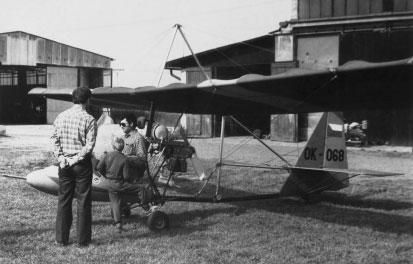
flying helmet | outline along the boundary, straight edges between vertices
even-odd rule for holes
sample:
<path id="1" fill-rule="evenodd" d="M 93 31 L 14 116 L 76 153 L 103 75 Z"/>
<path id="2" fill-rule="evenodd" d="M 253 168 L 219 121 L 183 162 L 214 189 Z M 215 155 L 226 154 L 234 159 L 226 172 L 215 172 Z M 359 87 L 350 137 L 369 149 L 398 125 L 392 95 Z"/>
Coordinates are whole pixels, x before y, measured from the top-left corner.
<path id="1" fill-rule="evenodd" d="M 168 138 L 169 134 L 167 127 L 163 125 L 159 124 L 154 124 L 151 135 L 154 139 L 159 140 L 164 140 Z"/>
<path id="2" fill-rule="evenodd" d="M 349 129 L 352 129 L 357 127 L 361 125 L 360 124 L 356 122 L 352 122 L 349 126 Z"/>

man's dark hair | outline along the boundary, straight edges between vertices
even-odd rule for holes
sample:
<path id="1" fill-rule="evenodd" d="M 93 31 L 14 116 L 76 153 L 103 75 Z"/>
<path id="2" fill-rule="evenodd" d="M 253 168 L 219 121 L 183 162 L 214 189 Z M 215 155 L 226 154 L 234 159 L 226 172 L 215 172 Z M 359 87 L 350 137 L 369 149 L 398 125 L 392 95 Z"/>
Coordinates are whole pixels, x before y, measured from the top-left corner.
<path id="1" fill-rule="evenodd" d="M 148 121 L 145 116 L 139 116 L 137 119 L 137 127 L 140 129 L 144 129 L 145 127 L 146 122 Z"/>
<path id="2" fill-rule="evenodd" d="M 137 119 L 135 115 L 132 113 L 126 113 L 124 117 L 129 124 L 133 127 L 136 127 L 137 123 Z"/>
<path id="3" fill-rule="evenodd" d="M 84 104 L 86 103 L 89 98 L 90 100 L 91 95 L 91 91 L 87 88 L 75 88 L 77 89 L 73 90 L 72 96 L 72 100 L 74 104 Z"/>

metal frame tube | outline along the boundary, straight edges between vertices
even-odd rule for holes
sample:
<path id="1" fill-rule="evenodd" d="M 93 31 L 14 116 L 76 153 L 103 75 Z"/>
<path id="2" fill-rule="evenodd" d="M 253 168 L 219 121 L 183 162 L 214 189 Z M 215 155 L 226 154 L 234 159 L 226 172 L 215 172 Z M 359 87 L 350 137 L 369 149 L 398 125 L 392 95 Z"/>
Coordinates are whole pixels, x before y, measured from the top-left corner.
<path id="1" fill-rule="evenodd" d="M 275 151 L 269 146 L 264 142 L 257 136 L 245 126 L 233 116 L 231 114 L 230 118 L 240 126 L 247 132 L 260 142 L 261 144 L 274 154 L 283 161 L 289 166 L 293 166 L 291 164 L 278 153 Z"/>
<path id="2" fill-rule="evenodd" d="M 225 116 L 222 116 L 221 119 L 221 132 L 220 139 L 221 137 L 220 150 L 219 162 L 216 166 L 218 167 L 217 178 L 217 183 L 216 192 L 215 196 L 217 197 L 219 194 L 220 185 L 221 175 L 221 171 L 223 156 L 223 149 L 225 130 Z"/>
<path id="3" fill-rule="evenodd" d="M 196 62 L 201 71 L 207 80 L 211 81 L 210 77 L 208 75 L 203 68 L 198 58 L 194 52 L 193 51 L 181 28 L 182 28 L 182 25 L 178 24 L 175 25 L 177 29 L 177 31 L 178 29 L 185 42 L 190 51 Z"/>

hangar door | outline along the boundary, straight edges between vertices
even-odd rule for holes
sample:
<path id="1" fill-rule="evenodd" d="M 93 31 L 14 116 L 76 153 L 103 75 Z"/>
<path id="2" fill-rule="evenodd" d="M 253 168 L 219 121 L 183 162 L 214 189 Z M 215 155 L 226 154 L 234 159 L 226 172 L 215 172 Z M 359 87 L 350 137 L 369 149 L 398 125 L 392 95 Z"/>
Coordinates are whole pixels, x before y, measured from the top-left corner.
<path id="1" fill-rule="evenodd" d="M 297 37 L 297 61 L 300 68 L 311 69 L 322 69 L 336 67 L 339 65 L 339 35 L 331 35 L 327 36 L 315 36 Z M 305 140 L 309 138 L 320 118 L 322 113 L 310 113 L 306 115 L 303 115 L 298 124 L 301 136 L 300 140 Z"/>
<path id="2" fill-rule="evenodd" d="M 47 66 L 47 86 L 49 87 L 58 88 L 77 87 L 78 81 L 78 68 L 63 67 L 59 67 Z M 59 113 L 69 108 L 73 105 L 71 102 L 67 102 L 60 100 L 51 99 L 47 99 L 47 123 L 52 124 Z"/>

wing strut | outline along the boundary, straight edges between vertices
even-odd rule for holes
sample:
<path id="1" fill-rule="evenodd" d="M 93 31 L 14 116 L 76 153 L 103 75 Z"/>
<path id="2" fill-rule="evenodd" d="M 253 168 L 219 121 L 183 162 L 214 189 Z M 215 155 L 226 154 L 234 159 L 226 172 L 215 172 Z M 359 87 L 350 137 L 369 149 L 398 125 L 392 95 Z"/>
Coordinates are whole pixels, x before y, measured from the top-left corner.
<path id="1" fill-rule="evenodd" d="M 193 51 L 181 28 L 182 28 L 182 25 L 178 24 L 175 24 L 175 25 L 177 29 L 180 33 L 189 49 L 197 64 L 199 68 L 200 69 L 207 80 L 211 81 L 210 77 L 208 75 L 205 71 L 196 55 Z"/>
<path id="2" fill-rule="evenodd" d="M 224 163 L 223 162 L 223 150 L 225 134 L 225 120 L 226 116 L 223 115 L 221 119 L 220 145 L 219 161 L 216 165 L 217 173 L 217 182 L 215 195 L 215 199 L 218 201 L 222 199 L 221 195 L 220 194 L 221 172 L 222 166 L 228 165 Z M 239 121 L 233 116 L 229 116 L 232 120 L 242 127 L 242 128 L 256 139 L 264 146 L 279 158 L 287 164 L 286 168 L 283 167 L 283 169 L 287 169 L 292 166 L 287 160 L 283 158 L 280 154 L 275 151 L 258 137 Z M 200 194 L 205 186 L 205 184 L 198 193 L 198 195 Z M 255 166 L 253 167 L 257 167 L 259 166 Z M 209 178 L 208 176 L 207 179 Z"/>
<path id="3" fill-rule="evenodd" d="M 278 153 L 275 151 L 263 141 L 251 131 L 239 121 L 233 116 L 231 114 L 231 119 L 244 129 L 247 132 L 251 135 L 256 139 L 264 146 L 274 154 L 288 165 L 288 166 L 292 166 L 291 164 Z"/>
<path id="4" fill-rule="evenodd" d="M 153 125 L 155 110 L 155 105 L 154 101 L 151 101 L 150 108 L 150 112 L 149 121 L 147 125 L 146 133 L 146 137 L 149 138 L 151 137 L 152 125 Z"/>
<path id="5" fill-rule="evenodd" d="M 221 171 L 223 156 L 223 149 L 225 130 L 225 116 L 222 116 L 221 119 L 221 132 L 220 136 L 221 140 L 220 145 L 220 149 L 219 162 L 217 165 L 218 169 L 217 174 L 217 182 L 216 193 L 215 195 L 217 199 L 219 196 L 219 191 L 221 175 Z"/>

